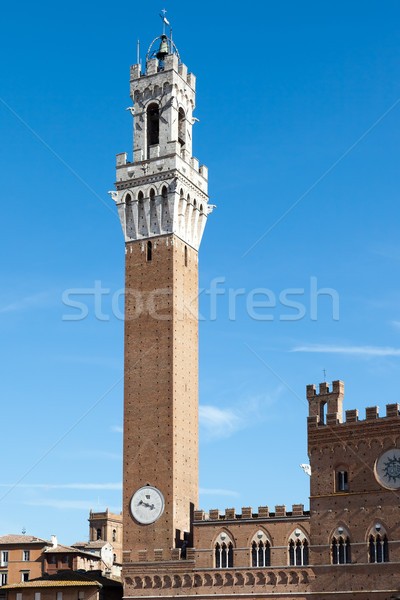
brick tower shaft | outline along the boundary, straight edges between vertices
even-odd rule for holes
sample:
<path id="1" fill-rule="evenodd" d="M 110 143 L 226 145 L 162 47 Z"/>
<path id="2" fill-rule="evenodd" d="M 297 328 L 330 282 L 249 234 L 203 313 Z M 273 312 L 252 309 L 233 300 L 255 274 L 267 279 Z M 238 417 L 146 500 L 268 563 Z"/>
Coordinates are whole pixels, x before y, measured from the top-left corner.
<path id="1" fill-rule="evenodd" d="M 162 549 L 166 556 L 171 548 L 179 546 L 185 532 L 191 533 L 191 511 L 198 506 L 198 341 L 197 304 L 198 284 L 197 251 L 189 247 L 175 235 L 155 238 L 152 242 L 152 254 L 150 262 L 147 255 L 147 244 L 137 241 L 129 244 L 126 256 L 126 292 L 124 422 L 124 549 L 132 561 L 139 561 L 140 552 Z M 165 501 L 165 509 L 158 521 L 143 527 L 133 527 L 129 503 L 135 489 L 148 484 L 162 490 Z"/>

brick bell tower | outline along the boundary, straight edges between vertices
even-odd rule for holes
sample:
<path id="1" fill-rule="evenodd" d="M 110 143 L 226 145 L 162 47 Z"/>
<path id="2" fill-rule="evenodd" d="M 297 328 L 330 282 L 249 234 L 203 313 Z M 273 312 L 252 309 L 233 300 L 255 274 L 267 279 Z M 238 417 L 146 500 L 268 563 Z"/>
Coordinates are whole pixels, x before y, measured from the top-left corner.
<path id="1" fill-rule="evenodd" d="M 198 251 L 208 215 L 212 208 L 207 201 L 207 168 L 192 156 L 192 127 L 196 120 L 192 115 L 195 105 L 195 78 L 182 63 L 175 45 L 165 33 L 164 24 L 164 34 L 153 41 L 147 54 L 145 73 L 139 63 L 130 67 L 130 95 L 134 105 L 128 109 L 133 117 L 134 138 L 133 161 L 128 163 L 126 153 L 117 154 L 116 192 L 111 192 L 117 206 L 125 239 L 126 278 L 125 317 L 123 507 L 123 562 L 129 572 L 129 564 L 146 561 L 169 560 L 179 551 L 175 549 L 191 543 L 192 513 L 198 502 Z"/>

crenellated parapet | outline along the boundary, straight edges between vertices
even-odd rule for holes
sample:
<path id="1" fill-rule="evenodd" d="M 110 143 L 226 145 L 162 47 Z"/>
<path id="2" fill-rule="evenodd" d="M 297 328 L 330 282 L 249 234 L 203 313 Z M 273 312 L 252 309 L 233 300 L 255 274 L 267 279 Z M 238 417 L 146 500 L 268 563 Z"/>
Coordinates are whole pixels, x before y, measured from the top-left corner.
<path id="1" fill-rule="evenodd" d="M 309 419 L 311 418 L 318 424 L 332 424 L 341 423 L 343 419 L 343 408 L 344 384 L 341 380 L 332 381 L 332 389 L 329 388 L 329 383 L 325 382 L 319 384 L 319 393 L 317 394 L 315 385 L 307 385 L 307 398 L 309 405 Z M 325 408 L 326 410 L 326 419 L 325 416 Z"/>
<path id="2" fill-rule="evenodd" d="M 208 513 L 203 510 L 198 510 L 194 511 L 194 522 L 212 522 L 221 521 L 225 522 L 229 521 L 262 520 L 273 520 L 285 518 L 302 517 L 308 517 L 309 512 L 304 510 L 304 504 L 294 504 L 291 511 L 286 509 L 286 505 L 276 505 L 274 511 L 270 511 L 268 506 L 259 506 L 257 512 L 253 512 L 252 507 L 243 507 L 240 513 L 236 513 L 236 508 L 226 508 L 224 514 L 219 509 L 210 509 Z"/>

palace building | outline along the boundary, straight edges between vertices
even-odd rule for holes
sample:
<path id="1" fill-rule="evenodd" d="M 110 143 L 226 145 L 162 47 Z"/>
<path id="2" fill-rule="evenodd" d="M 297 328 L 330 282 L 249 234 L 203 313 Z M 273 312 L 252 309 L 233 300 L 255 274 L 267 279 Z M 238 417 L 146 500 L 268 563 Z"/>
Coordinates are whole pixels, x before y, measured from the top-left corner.
<path id="1" fill-rule="evenodd" d="M 207 168 L 191 155 L 197 78 L 185 66 L 172 39 L 164 33 L 151 44 L 143 72 L 139 63 L 131 66 L 130 81 L 134 133 L 132 162 L 126 153 L 117 154 L 116 191 L 111 192 L 119 213 L 125 241 L 126 282 L 125 329 L 124 439 L 122 552 L 124 597 L 245 598 L 290 598 L 384 600 L 400 598 L 400 416 L 398 403 L 389 403 L 381 417 L 376 406 L 368 408 L 363 419 L 354 408 L 343 413 L 344 382 L 307 386 L 309 412 L 307 432 L 310 463 L 310 511 L 304 511 L 303 505 L 281 506 L 203 511 L 198 507 L 198 323 L 197 319 L 198 253 L 208 217 L 212 211 L 208 196 Z M 97 515 L 91 515 L 92 541 L 100 530 Z"/>

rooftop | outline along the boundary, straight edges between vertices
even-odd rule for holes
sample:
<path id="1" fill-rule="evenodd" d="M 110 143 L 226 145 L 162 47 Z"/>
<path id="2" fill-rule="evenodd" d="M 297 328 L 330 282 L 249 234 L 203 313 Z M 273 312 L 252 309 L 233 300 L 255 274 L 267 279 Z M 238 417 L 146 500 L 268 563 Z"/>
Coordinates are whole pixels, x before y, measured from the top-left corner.
<path id="1" fill-rule="evenodd" d="M 103 540 L 96 540 L 98 541 L 82 542 L 76 542 L 71 546 L 79 548 L 81 547 L 90 548 L 101 548 L 106 545 L 111 543 Z"/>
<path id="2" fill-rule="evenodd" d="M 5 585 L 1 587 L 2 590 L 13 589 L 38 588 L 37 587 L 45 588 L 60 587 L 91 586 L 102 587 L 100 583 L 95 581 L 71 580 L 32 580 L 27 582 L 22 583 Z"/>
<path id="3" fill-rule="evenodd" d="M 48 541 L 34 536 L 26 535 L 22 535 L 8 534 L 0 537 L 0 544 L 52 544 Z"/>
<path id="4" fill-rule="evenodd" d="M 52 545 L 44 550 L 45 553 L 49 553 L 76 554 L 80 554 L 92 558 L 90 559 L 99 560 L 99 556 L 79 549 L 75 547 L 62 545 L 61 543 L 56 546 L 52 546 Z"/>

